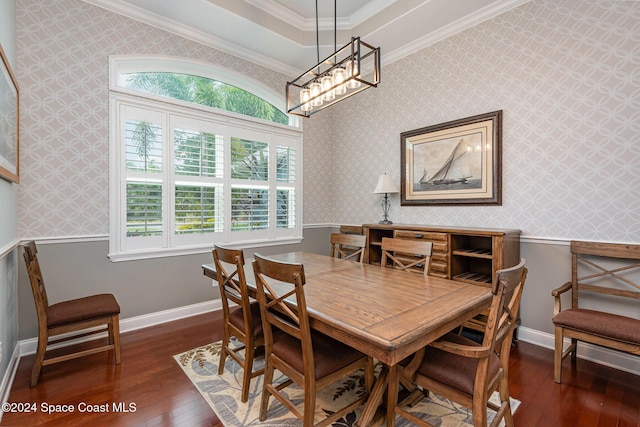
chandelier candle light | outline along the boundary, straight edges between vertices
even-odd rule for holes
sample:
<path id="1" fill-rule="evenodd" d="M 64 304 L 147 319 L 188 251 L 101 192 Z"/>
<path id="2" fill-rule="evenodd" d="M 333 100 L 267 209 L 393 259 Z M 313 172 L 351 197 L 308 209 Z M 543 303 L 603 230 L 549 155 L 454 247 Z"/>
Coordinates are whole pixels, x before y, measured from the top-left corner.
<path id="1" fill-rule="evenodd" d="M 392 224 L 392 222 L 388 219 L 388 215 L 390 204 L 388 197 L 388 193 L 398 193 L 399 191 L 390 175 L 389 175 L 385 174 L 381 175 L 373 192 L 375 194 L 384 194 L 384 197 L 382 201 L 382 205 L 384 218 L 383 220 L 379 221 L 379 224 Z"/>
<path id="2" fill-rule="evenodd" d="M 360 37 L 352 37 L 351 41 L 336 51 L 337 23 L 336 0 L 334 0 L 334 53 L 320 62 L 319 55 L 318 4 L 316 0 L 316 10 L 317 64 L 294 80 L 286 83 L 287 113 L 307 117 L 323 109 L 370 87 L 376 87 L 380 81 L 380 47 L 376 48 L 360 40 Z"/>

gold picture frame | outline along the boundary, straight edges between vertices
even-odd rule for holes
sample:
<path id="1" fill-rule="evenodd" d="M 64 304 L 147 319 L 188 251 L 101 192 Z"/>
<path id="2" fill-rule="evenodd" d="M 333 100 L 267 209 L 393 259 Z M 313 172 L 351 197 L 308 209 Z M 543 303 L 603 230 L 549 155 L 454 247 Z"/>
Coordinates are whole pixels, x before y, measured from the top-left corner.
<path id="1" fill-rule="evenodd" d="M 502 205 L 501 155 L 502 140 L 502 110 L 491 112 L 401 133 L 401 205 Z"/>
<path id="2" fill-rule="evenodd" d="M 0 55 L 2 58 L 2 66 L 0 80 L 0 177 L 19 184 L 19 90 L 15 76 L 12 71 L 7 58 L 1 46 L 0 47 Z"/>

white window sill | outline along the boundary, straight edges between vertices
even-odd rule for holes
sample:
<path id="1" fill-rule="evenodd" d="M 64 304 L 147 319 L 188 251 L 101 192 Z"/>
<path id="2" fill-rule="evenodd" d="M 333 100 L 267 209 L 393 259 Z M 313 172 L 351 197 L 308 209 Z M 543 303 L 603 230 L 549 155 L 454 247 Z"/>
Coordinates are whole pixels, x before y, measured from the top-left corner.
<path id="1" fill-rule="evenodd" d="M 197 254 L 210 253 L 213 248 L 213 244 L 204 246 L 193 246 L 178 248 L 154 249 L 133 251 L 117 253 L 112 253 L 108 254 L 109 259 L 114 262 L 150 259 Z M 247 241 L 237 242 L 223 242 L 225 247 L 240 249 L 292 244 L 302 243 L 303 237 L 288 237 L 266 240 Z"/>

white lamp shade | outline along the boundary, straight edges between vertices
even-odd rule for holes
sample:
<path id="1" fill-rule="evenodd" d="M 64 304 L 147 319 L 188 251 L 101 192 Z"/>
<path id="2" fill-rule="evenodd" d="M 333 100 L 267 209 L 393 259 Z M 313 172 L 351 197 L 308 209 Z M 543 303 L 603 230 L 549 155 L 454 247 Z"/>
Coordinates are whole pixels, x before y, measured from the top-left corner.
<path id="1" fill-rule="evenodd" d="M 385 175 L 380 175 L 379 179 L 375 188 L 373 192 L 374 194 L 389 193 L 398 193 L 399 191 L 392 179 L 390 175 L 384 174 Z"/>

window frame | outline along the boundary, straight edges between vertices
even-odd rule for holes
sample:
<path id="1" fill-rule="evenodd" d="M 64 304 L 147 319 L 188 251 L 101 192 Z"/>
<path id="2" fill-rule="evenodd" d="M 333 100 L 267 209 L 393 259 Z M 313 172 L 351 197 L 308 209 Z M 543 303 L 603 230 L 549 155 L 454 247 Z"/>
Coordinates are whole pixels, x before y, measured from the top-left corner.
<path id="1" fill-rule="evenodd" d="M 278 108 L 284 105 L 284 97 L 280 95 L 278 101 L 274 91 L 244 76 L 228 72 L 217 75 L 219 68 L 199 61 L 177 58 L 152 56 L 163 61 L 155 63 L 150 56 L 118 56 L 110 56 L 110 133 L 109 137 L 110 173 L 109 207 L 110 211 L 109 232 L 109 257 L 113 262 L 210 252 L 215 241 L 236 248 L 256 247 L 300 243 L 302 239 L 302 179 L 303 175 L 302 148 L 302 130 L 299 121 L 291 120 L 289 126 L 218 109 L 132 90 L 117 85 L 118 76 L 124 72 L 171 72 L 198 75 L 226 83 L 250 91 Z M 225 221 L 223 232 L 207 233 L 191 239 L 175 232 L 175 173 L 173 161 L 174 128 L 181 127 L 173 125 L 176 117 L 192 119 L 224 130 L 224 169 L 222 181 L 225 189 L 223 214 Z M 155 244 L 131 246 L 132 239 L 127 237 L 126 160 L 123 153 L 124 130 L 122 124 L 121 107 L 158 111 L 164 118 L 162 136 L 164 149 L 172 152 L 163 162 L 163 195 L 169 194 L 169 200 L 163 200 L 163 234 L 160 245 L 157 238 Z M 231 137 L 243 137 L 230 134 L 229 129 L 243 129 L 242 135 L 268 135 L 269 159 L 269 226 L 265 233 L 239 233 L 231 230 L 231 203 L 230 196 L 232 182 L 230 170 Z M 294 189 L 295 226 L 287 228 L 278 228 L 277 194 L 283 187 Z M 295 148 L 295 179 L 293 183 L 278 183 L 276 151 L 283 146 Z M 232 82 L 227 79 L 228 75 L 234 75 Z"/>

